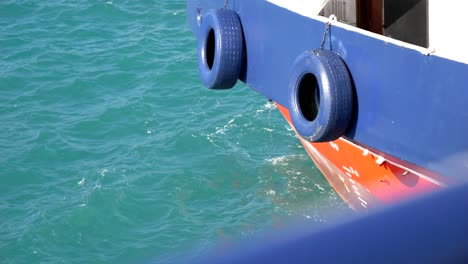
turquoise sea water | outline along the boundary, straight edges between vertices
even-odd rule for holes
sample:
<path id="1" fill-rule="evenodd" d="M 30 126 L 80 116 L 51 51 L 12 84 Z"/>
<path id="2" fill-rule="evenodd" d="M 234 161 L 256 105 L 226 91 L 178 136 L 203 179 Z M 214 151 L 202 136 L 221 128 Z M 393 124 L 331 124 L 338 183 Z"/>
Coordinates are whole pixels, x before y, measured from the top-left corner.
<path id="1" fill-rule="evenodd" d="M 0 1 L 0 263 L 131 263 L 150 260 L 155 262 L 175 260 L 181 251 L 200 256 L 227 241 L 252 238 L 257 234 L 287 225 L 289 219 L 297 218 L 316 223 L 326 222 L 330 211 L 349 210 L 319 173 L 273 104 L 241 83 L 230 91 L 211 91 L 202 87 L 197 71 L 196 41 L 186 25 L 184 1 L 142 1 L 96 0 L 10 1 Z"/>

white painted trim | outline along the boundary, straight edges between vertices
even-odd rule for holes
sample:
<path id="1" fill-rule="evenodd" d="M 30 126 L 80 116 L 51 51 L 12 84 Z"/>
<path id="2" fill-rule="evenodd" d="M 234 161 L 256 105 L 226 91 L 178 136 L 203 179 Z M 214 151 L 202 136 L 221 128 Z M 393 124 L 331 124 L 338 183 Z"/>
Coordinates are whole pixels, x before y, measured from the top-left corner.
<path id="1" fill-rule="evenodd" d="M 332 25 L 341 28 L 377 39 L 387 43 L 395 44 L 395 45 L 420 52 L 423 56 L 436 56 L 459 62 L 461 63 L 468 64 L 468 62 L 461 55 L 460 57 L 448 56 L 444 53 L 440 54 L 437 51 L 434 47 L 430 47 L 426 48 L 422 47 L 375 33 L 355 27 L 351 25 L 346 24 L 339 22 L 337 22 Z M 328 18 L 318 15 L 321 9 L 317 11 L 318 2 L 324 2 L 323 5 L 325 5 L 327 1 L 322 0 L 318 1 L 292 0 L 265 0 L 268 2 L 303 16 L 326 23 L 328 22 Z"/>
<path id="2" fill-rule="evenodd" d="M 329 1 L 330 0 L 310 0 L 306 1 L 296 0 L 266 0 L 271 3 L 289 10 L 299 14 L 306 17 L 312 17 L 317 16 Z"/>
<path id="3" fill-rule="evenodd" d="M 466 12 L 468 8 L 468 1 L 464 0 L 428 0 L 428 14 L 429 18 L 428 22 L 429 36 L 429 46 L 433 47 L 436 54 L 454 60 L 468 63 L 468 53 L 465 48 L 468 46 L 468 40 L 466 37 L 466 28 L 468 25 L 466 17 Z"/>

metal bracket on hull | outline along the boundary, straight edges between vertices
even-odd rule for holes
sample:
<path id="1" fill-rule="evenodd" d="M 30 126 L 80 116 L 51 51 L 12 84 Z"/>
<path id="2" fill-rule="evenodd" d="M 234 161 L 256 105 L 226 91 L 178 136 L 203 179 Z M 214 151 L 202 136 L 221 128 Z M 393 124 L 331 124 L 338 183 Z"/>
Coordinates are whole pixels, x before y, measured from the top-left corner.
<path id="1" fill-rule="evenodd" d="M 385 162 L 385 158 L 381 156 L 378 156 L 377 161 L 376 159 L 376 163 L 379 165 L 381 165 Z"/>

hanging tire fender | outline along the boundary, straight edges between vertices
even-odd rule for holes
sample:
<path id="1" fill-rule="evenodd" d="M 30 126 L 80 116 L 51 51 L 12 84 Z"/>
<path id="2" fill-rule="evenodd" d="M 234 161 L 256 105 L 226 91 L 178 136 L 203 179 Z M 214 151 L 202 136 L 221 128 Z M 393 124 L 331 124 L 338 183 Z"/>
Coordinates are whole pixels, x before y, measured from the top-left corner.
<path id="1" fill-rule="evenodd" d="M 316 50 L 303 52 L 295 61 L 292 68 L 289 89 L 289 109 L 292 122 L 296 130 L 300 136 L 309 141 L 316 142 L 323 142 L 332 141 L 343 135 L 348 127 L 352 116 L 353 108 L 353 88 L 351 78 L 348 70 L 344 62 L 338 54 L 334 52 L 326 50 Z"/>
<path id="2" fill-rule="evenodd" d="M 209 10 L 202 19 L 198 40 L 198 61 L 199 71 L 203 84 L 210 89 L 225 89 L 233 87 L 237 81 L 241 71 L 244 53 L 244 43 L 242 27 L 238 14 L 233 10 L 223 8 Z"/>

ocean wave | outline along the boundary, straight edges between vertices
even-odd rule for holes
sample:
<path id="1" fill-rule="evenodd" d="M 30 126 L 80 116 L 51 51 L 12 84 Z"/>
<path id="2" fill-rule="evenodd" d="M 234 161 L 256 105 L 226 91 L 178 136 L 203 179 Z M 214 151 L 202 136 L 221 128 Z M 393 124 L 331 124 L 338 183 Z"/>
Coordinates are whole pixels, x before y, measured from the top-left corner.
<path id="1" fill-rule="evenodd" d="M 213 248 L 219 241 L 241 234 L 247 238 L 267 228 L 275 216 L 286 214 L 315 216 L 334 198 L 333 193 L 319 177 L 290 129 L 275 106 L 240 82 L 232 90 L 220 92 L 204 89 L 197 71 L 196 40 L 186 24 L 185 1 L 10 1 L 1 3 L 3 25 L 0 29 L 0 98 L 3 102 L 0 106 L 0 149 L 0 263 L 60 262 L 73 263 L 136 261 L 150 254 L 160 257 L 171 251 L 179 252 L 189 245 L 200 245 L 196 255 Z M 324 199 L 323 208 L 313 201 Z"/>

